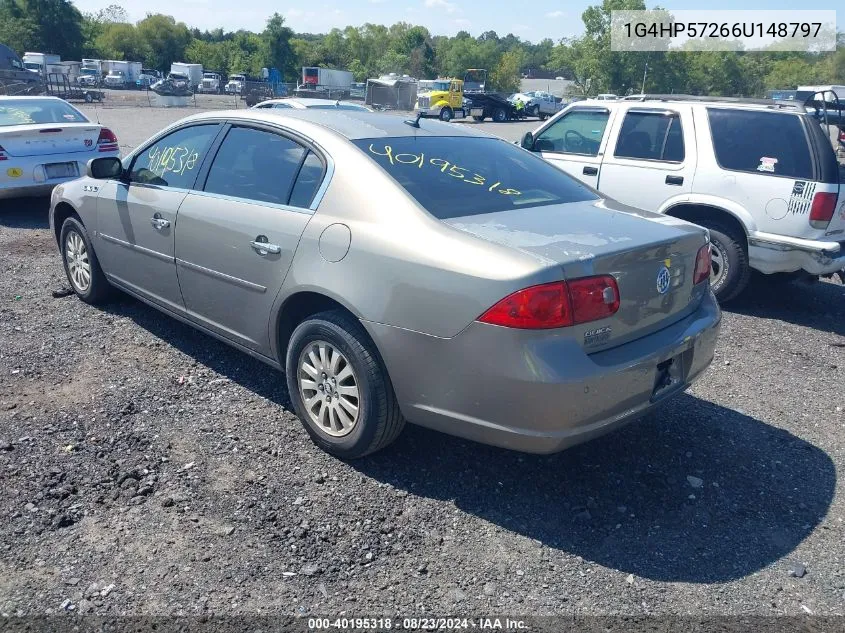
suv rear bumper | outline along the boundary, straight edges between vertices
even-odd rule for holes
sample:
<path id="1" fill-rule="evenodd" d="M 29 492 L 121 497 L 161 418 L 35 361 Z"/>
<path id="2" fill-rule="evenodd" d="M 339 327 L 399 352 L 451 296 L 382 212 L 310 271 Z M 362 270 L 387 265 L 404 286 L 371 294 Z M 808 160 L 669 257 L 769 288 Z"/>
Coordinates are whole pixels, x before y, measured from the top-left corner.
<path id="1" fill-rule="evenodd" d="M 810 240 L 759 232 L 749 235 L 749 258 L 751 267 L 767 274 L 782 272 L 793 272 L 802 270 L 815 275 L 827 274 L 845 269 L 845 247 L 842 242 Z"/>

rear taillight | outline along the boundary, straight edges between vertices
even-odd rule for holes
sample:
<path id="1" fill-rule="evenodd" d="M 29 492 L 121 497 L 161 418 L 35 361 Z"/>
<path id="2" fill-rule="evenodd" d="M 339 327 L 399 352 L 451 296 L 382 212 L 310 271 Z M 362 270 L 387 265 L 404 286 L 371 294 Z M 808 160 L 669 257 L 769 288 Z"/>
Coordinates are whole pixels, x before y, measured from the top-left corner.
<path id="1" fill-rule="evenodd" d="M 573 309 L 573 320 L 575 324 L 584 323 L 607 318 L 618 311 L 620 302 L 618 287 L 615 278 L 611 276 L 597 276 L 573 280 L 569 284 L 569 291 Z"/>
<path id="2" fill-rule="evenodd" d="M 102 128 L 99 135 L 97 142 L 98 151 L 103 152 L 113 152 L 119 150 L 117 138 L 113 132 L 107 128 Z"/>
<path id="3" fill-rule="evenodd" d="M 484 313 L 478 320 L 485 323 L 513 328 L 528 329 L 544 329 L 565 327 L 609 317 L 619 309 L 620 298 L 616 281 L 612 276 L 599 276 L 578 279 L 567 282 L 563 281 L 533 286 L 516 292 L 504 298 Z"/>
<path id="4" fill-rule="evenodd" d="M 697 254 L 694 275 L 694 284 L 696 285 L 710 278 L 712 264 L 711 259 L 711 248 L 709 243 L 700 248 Z"/>
<path id="5" fill-rule="evenodd" d="M 4 149 L 0 145 L 0 161 L 7 160 L 8 160 L 8 156 L 6 154 Z"/>
<path id="6" fill-rule="evenodd" d="M 845 130 L 841 130 L 839 136 L 839 141 L 843 143 L 845 143 Z"/>
<path id="7" fill-rule="evenodd" d="M 812 227 L 816 229 L 826 229 L 834 213 L 838 194 L 830 192 L 819 192 L 814 195 L 809 217 L 809 222 Z"/>

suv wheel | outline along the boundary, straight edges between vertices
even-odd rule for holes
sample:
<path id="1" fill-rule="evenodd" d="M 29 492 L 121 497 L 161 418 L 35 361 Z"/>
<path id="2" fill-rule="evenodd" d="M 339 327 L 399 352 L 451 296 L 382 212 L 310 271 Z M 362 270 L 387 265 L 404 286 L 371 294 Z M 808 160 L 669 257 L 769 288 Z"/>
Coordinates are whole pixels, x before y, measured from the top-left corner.
<path id="1" fill-rule="evenodd" d="M 739 295 L 746 287 L 751 277 L 751 269 L 748 262 L 748 257 L 740 239 L 734 235 L 731 229 L 718 225 L 705 225 L 710 230 L 712 267 L 711 272 L 711 288 L 720 302 L 727 302 Z"/>
<path id="2" fill-rule="evenodd" d="M 361 457 L 385 447 L 398 437 L 405 423 L 400 411 L 388 376 L 371 341 L 362 326 L 355 319 L 340 311 L 328 311 L 314 315 L 299 325 L 292 334 L 286 356 L 286 379 L 290 397 L 297 415 L 313 441 L 324 450 L 341 458 L 352 459 Z"/>
<path id="3" fill-rule="evenodd" d="M 107 299 L 111 293 L 112 289 L 100 266 L 86 230 L 82 223 L 76 217 L 69 217 L 63 222 L 60 238 L 60 245 L 63 262 L 66 274 L 72 289 L 80 299 L 90 304 L 96 304 L 101 303 Z"/>

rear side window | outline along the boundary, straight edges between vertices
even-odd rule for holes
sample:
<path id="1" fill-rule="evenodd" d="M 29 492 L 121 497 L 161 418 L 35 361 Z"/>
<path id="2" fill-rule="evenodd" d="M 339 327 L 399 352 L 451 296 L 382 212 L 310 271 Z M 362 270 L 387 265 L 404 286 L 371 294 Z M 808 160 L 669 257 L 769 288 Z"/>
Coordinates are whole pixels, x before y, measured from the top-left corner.
<path id="1" fill-rule="evenodd" d="M 323 164 L 317 155 L 312 152 L 309 152 L 296 179 L 291 195 L 289 205 L 308 209 L 321 183 L 323 175 Z"/>
<path id="2" fill-rule="evenodd" d="M 615 150 L 614 156 L 635 159 L 675 162 L 683 162 L 685 153 L 680 118 L 676 115 L 669 115 L 662 113 L 652 113 L 629 111 L 624 119 Z"/>
<path id="3" fill-rule="evenodd" d="M 287 204 L 290 192 L 306 151 L 300 144 L 272 132 L 249 128 L 233 127 L 223 141 L 211 166 L 204 189 L 207 192 L 274 204 Z"/>
<path id="4" fill-rule="evenodd" d="M 726 169 L 761 174 L 812 180 L 814 176 L 810 150 L 802 123 L 797 115 L 772 112 L 761 112 L 716 108 L 708 108 L 708 114 L 716 157 L 720 166 Z"/>
<path id="5" fill-rule="evenodd" d="M 514 145 L 497 139 L 465 137 L 407 137 L 361 139 L 353 141 L 369 158 L 375 161 L 424 208 L 435 217 L 444 219 L 524 208 L 598 199 L 590 189 L 537 156 Z"/>
<path id="6" fill-rule="evenodd" d="M 553 123 L 539 134 L 535 142 L 534 149 L 539 151 L 569 153 L 596 156 L 609 118 L 609 111 L 603 110 L 574 109 Z"/>

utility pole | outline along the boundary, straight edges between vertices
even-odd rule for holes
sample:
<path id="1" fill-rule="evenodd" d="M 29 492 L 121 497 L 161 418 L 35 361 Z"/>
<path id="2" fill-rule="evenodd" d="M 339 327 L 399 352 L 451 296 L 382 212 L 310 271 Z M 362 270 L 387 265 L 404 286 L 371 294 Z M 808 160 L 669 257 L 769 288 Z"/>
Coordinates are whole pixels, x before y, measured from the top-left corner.
<path id="1" fill-rule="evenodd" d="M 644 71 L 642 85 L 641 94 L 645 94 L 645 88 L 646 78 L 647 76 L 648 64 L 646 60 Z"/>

